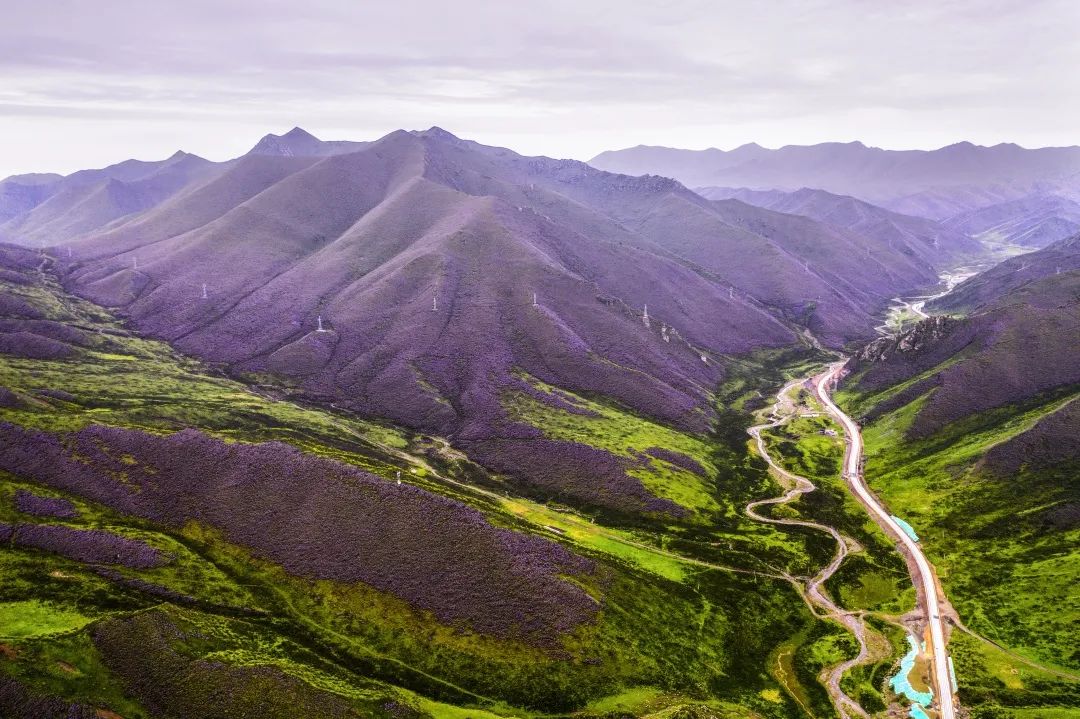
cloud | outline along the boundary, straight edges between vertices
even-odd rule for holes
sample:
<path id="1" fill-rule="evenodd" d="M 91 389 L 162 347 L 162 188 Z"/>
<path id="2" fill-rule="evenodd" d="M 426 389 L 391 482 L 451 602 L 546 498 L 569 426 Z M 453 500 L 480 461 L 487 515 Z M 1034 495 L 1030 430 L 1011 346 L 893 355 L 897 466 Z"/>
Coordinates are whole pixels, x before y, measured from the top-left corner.
<path id="1" fill-rule="evenodd" d="M 1070 69 L 1080 65 L 1080 6 L 1070 0 L 947 0 L 883 3 L 872 0 L 781 0 L 769 3 L 681 0 L 665 3 L 552 1 L 541 6 L 468 0 L 453 3 L 413 0 L 366 4 L 348 0 L 310 0 L 302 4 L 272 0 L 192 0 L 184 3 L 11 0 L 0 28 L 0 169 L 72 169 L 111 152 L 114 160 L 128 153 L 122 145 L 76 145 L 88 136 L 116 135 L 164 156 L 180 145 L 212 155 L 249 145 L 257 134 L 295 124 L 356 139 L 398 127 L 445 125 L 465 135 L 548 154 L 586 157 L 606 147 L 641 142 L 689 146 L 731 146 L 754 140 L 767 144 L 859 138 L 878 145 L 942 144 L 963 138 L 979 141 L 1015 140 L 1027 144 L 1076 142 L 1060 115 L 1080 112 L 1080 88 Z M 143 143 L 139 136 L 171 139 L 172 148 Z M 21 136 L 29 117 L 35 122 L 32 137 Z M 99 125 L 72 133 L 77 122 Z"/>

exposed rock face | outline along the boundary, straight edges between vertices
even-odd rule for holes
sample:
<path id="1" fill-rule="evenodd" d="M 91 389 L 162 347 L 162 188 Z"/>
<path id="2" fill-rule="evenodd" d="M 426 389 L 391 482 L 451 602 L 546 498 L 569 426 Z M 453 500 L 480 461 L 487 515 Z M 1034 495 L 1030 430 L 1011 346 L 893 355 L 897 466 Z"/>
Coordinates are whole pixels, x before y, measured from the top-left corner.
<path id="1" fill-rule="evenodd" d="M 918 353 L 927 350 L 947 335 L 958 321 L 944 316 L 933 316 L 918 323 L 912 328 L 894 337 L 881 337 L 863 347 L 850 362 L 854 365 L 867 362 L 871 363 L 884 362 L 898 354 Z"/>
<path id="2" fill-rule="evenodd" d="M 864 392 L 882 391 L 919 377 L 864 413 L 869 420 L 925 397 L 925 401 L 907 432 L 912 437 L 927 437 L 950 423 L 989 410 L 1066 395 L 1080 382 L 1080 356 L 1076 351 L 1076 334 L 1080 321 L 1080 271 L 1046 276 L 1001 295 L 972 315 L 962 318 L 932 317 L 896 338 L 879 338 L 865 347 L 849 362 L 849 369 L 857 376 L 857 389 Z"/>

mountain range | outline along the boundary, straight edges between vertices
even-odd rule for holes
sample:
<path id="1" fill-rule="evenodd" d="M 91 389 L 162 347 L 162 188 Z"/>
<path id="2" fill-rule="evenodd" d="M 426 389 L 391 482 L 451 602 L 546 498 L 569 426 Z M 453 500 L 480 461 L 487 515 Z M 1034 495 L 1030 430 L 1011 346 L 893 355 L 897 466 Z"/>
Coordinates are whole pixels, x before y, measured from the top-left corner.
<path id="1" fill-rule="evenodd" d="M 664 421 L 701 429 L 709 422 L 708 390 L 723 374 L 721 358 L 762 348 L 790 346 L 805 327 L 832 347 L 871 336 L 875 313 L 895 295 L 934 284 L 937 273 L 972 247 L 959 233 L 867 233 L 859 227 L 764 209 L 735 200 L 710 201 L 670 179 L 613 175 L 574 161 L 533 158 L 463 140 L 435 127 L 423 132 L 398 131 L 372 143 L 323 143 L 301 130 L 265 137 L 244 157 L 217 165 L 183 154 L 160 163 L 127 163 L 50 182 L 61 190 L 3 226 L 25 245 L 64 239 L 54 250 L 69 289 L 107 306 L 120 308 L 138 329 L 235 372 L 286 375 L 309 395 L 464 441 L 515 437 L 522 431 L 502 416 L 500 393 L 526 383 L 516 373 L 577 392 L 600 393 Z M 139 194 L 141 204 L 62 202 L 72 191 L 117 198 L 156 182 L 171 192 Z"/>
<path id="2" fill-rule="evenodd" d="M 1080 235 L 1067 236 L 1076 189 L 1060 172 L 1070 151 L 959 147 L 942 156 L 901 159 L 859 146 L 736 151 L 761 178 L 807 177 L 795 185 L 693 184 L 655 174 L 630 174 L 478 144 L 435 127 L 362 142 L 324 141 L 298 128 L 262 138 L 243 156 L 216 163 L 185 153 L 64 175 L 22 175 L 1 182 L 0 365 L 0 715 L 19 717 L 348 717 L 673 716 L 678 718 L 836 716 L 841 692 L 870 715 L 898 714 L 904 701 L 886 680 L 924 626 L 924 605 L 891 535 L 867 519 L 840 470 L 848 445 L 811 388 L 840 352 L 851 357 L 834 398 L 862 424 L 868 486 L 917 531 L 943 589 L 960 703 L 974 718 L 1065 707 L 1074 701 L 1073 546 L 1080 505 L 1076 482 Z M 931 301 L 958 267 L 983 270 Z M 908 330 L 879 337 L 887 313 L 900 313 Z M 864 194 L 892 183 L 906 194 L 873 203 Z"/>
<path id="3" fill-rule="evenodd" d="M 962 142 L 935 150 L 887 150 L 853 142 L 784 147 L 772 150 L 752 143 L 726 152 L 715 148 L 699 151 L 650 146 L 641 146 L 601 153 L 588 162 L 598 168 L 635 175 L 651 173 L 672 177 L 692 187 L 720 186 L 794 191 L 806 186 L 855 197 L 913 214 L 923 214 L 917 208 L 930 205 L 933 193 L 942 193 L 942 203 L 951 201 L 966 209 L 982 206 L 1040 189 L 1041 184 L 1063 182 L 1075 184 L 1080 168 L 1080 147 L 1026 149 L 1010 142 L 988 147 Z M 917 204 L 911 197 L 923 197 Z"/>

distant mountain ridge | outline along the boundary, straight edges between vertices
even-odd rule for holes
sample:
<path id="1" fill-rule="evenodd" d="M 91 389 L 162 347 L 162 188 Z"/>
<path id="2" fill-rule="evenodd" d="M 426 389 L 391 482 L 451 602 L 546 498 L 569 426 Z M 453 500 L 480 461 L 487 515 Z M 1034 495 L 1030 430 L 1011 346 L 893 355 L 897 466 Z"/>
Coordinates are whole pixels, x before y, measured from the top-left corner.
<path id="1" fill-rule="evenodd" d="M 943 223 L 945 227 L 993 242 L 1038 248 L 1080 233 L 1080 202 L 1052 193 L 1030 195 L 965 212 L 950 218 Z"/>
<path id="2" fill-rule="evenodd" d="M 807 216 L 825 224 L 875 238 L 894 245 L 903 242 L 917 251 L 925 261 L 940 263 L 944 260 L 956 262 L 983 254 L 985 250 L 981 244 L 966 233 L 926 218 L 897 213 L 850 196 L 843 196 L 812 188 L 803 188 L 794 192 L 775 190 L 751 190 L 744 188 L 726 188 L 711 187 L 698 189 L 699 194 L 711 199 L 734 199 L 778 212 Z"/>
<path id="3" fill-rule="evenodd" d="M 985 147 L 962 142 L 935 150 L 885 150 L 854 142 L 796 146 L 768 149 L 751 143 L 727 152 L 714 148 L 700 151 L 643 146 L 604 152 L 588 161 L 597 168 L 634 175 L 657 174 L 672 177 L 692 187 L 722 186 L 793 191 L 807 186 L 843 195 L 850 195 L 877 204 L 897 202 L 910 195 L 947 188 L 972 188 L 1000 185 L 1029 191 L 1040 182 L 1074 180 L 1080 171 L 1080 147 L 1026 149 L 1012 143 Z"/>
<path id="4" fill-rule="evenodd" d="M 178 152 L 163 161 L 129 160 L 100 169 L 79 171 L 63 177 L 47 175 L 16 176 L 0 182 L 0 240 L 34 246 L 55 245 L 102 228 L 119 219 L 151 208 L 213 173 L 220 165 L 185 152 Z"/>

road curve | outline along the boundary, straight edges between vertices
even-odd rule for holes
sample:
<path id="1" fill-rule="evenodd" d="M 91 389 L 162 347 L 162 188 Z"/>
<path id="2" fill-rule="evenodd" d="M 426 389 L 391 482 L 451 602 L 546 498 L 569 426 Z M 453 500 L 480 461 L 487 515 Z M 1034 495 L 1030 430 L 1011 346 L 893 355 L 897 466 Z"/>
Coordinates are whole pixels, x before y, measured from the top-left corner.
<path id="1" fill-rule="evenodd" d="M 925 605 L 924 609 L 930 631 L 935 703 L 940 719 L 955 719 L 956 714 L 949 670 L 945 636 L 934 571 L 918 544 L 907 535 L 869 490 L 860 471 L 863 446 L 860 429 L 852 419 L 838 408 L 829 395 L 829 385 L 839 378 L 846 362 L 838 362 L 831 365 L 827 371 L 816 378 L 814 382 L 817 393 L 824 406 L 843 426 L 848 439 L 848 446 L 844 462 L 844 477 L 876 522 L 898 538 L 914 561 L 918 575 L 912 579 L 920 588 Z"/>
<path id="2" fill-rule="evenodd" d="M 780 496 L 750 502 L 745 508 L 746 514 L 755 520 L 778 525 L 801 526 L 828 533 L 838 545 L 832 561 L 806 582 L 805 598 L 815 616 L 832 618 L 853 633 L 860 647 L 857 656 L 844 661 L 827 670 L 826 688 L 841 719 L 850 719 L 854 715 L 865 718 L 869 716 L 865 709 L 842 689 L 841 682 L 844 675 L 854 667 L 867 663 L 873 659 L 867 640 L 867 631 L 863 617 L 843 610 L 832 601 L 822 589 L 823 585 L 838 569 L 850 551 L 848 541 L 834 527 L 806 520 L 770 517 L 757 512 L 758 507 L 788 503 L 802 495 L 817 489 L 812 482 L 783 468 L 773 459 L 766 446 L 762 432 L 785 424 L 797 416 L 796 408 L 786 415 L 781 409 L 791 389 L 804 383 L 805 379 L 797 379 L 786 384 L 778 393 L 768 422 L 751 427 L 747 430 L 755 441 L 758 452 L 774 472 L 793 486 Z M 814 606 L 825 612 L 819 615 Z"/>

